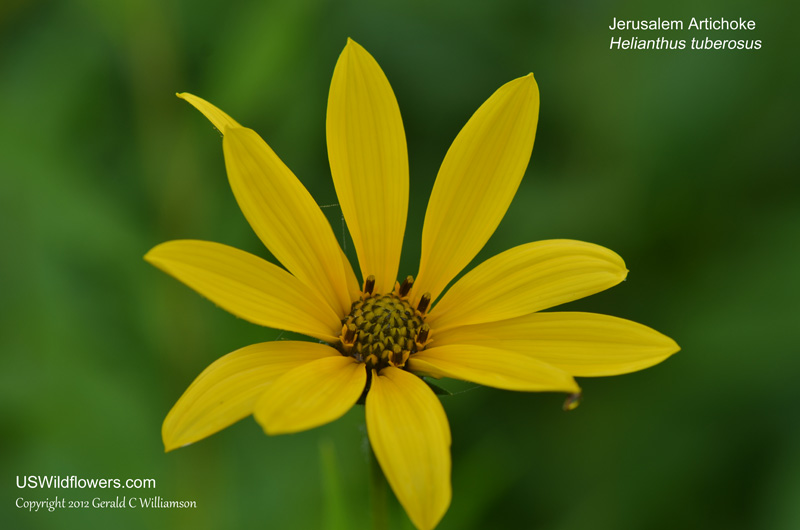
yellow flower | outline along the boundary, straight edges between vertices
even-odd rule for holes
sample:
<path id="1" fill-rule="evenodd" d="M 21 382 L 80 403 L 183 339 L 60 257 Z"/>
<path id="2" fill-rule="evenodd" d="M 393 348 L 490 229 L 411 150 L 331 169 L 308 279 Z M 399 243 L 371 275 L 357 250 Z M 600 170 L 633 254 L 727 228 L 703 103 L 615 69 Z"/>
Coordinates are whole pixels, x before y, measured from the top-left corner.
<path id="1" fill-rule="evenodd" d="M 609 316 L 576 312 L 538 312 L 609 288 L 623 280 L 627 272 L 621 257 L 604 247 L 572 240 L 539 241 L 512 248 L 476 266 L 444 292 L 447 285 L 475 257 L 501 221 L 526 170 L 533 146 L 539 110 L 538 88 L 532 73 L 503 85 L 472 115 L 447 152 L 432 191 L 424 223 L 418 277 L 396 281 L 408 206 L 408 166 L 404 128 L 393 90 L 374 58 L 350 39 L 335 67 L 327 109 L 327 144 L 332 175 L 340 205 L 352 237 L 364 282 L 360 285 L 327 220 L 304 186 L 261 138 L 206 101 L 189 94 L 178 95 L 200 110 L 222 133 L 227 174 L 238 204 L 257 235 L 287 270 L 245 252 L 217 243 L 193 240 L 171 241 L 154 247 L 145 259 L 237 316 L 259 325 L 306 334 L 320 342 L 280 341 L 250 345 L 220 358 L 203 371 L 169 412 L 161 431 L 167 451 L 198 441 L 253 413 L 267 434 L 291 433 L 315 427 L 341 417 L 366 393 L 366 423 L 371 446 L 395 494 L 417 529 L 436 527 L 450 503 L 450 430 L 441 402 L 419 375 L 456 378 L 508 390 L 580 392 L 573 376 L 607 376 L 639 370 L 658 363 L 679 350 L 676 342 L 643 325 Z"/>

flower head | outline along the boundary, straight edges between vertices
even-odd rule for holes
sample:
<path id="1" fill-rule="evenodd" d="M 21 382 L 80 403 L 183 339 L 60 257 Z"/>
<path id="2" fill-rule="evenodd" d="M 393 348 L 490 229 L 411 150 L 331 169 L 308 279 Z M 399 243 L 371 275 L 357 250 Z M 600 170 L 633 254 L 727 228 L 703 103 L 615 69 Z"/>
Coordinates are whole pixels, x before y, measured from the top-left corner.
<path id="1" fill-rule="evenodd" d="M 372 56 L 350 39 L 335 67 L 328 100 L 327 139 L 331 171 L 339 202 L 353 240 L 363 281 L 359 282 L 321 210 L 298 179 L 261 138 L 206 101 L 190 94 L 178 94 L 202 112 L 222 133 L 226 169 L 235 198 L 252 228 L 285 269 L 248 253 L 217 243 L 189 240 L 167 242 L 152 248 L 145 259 L 236 315 L 259 325 L 306 334 L 319 342 L 283 341 L 253 344 L 224 356 L 205 369 L 177 402 L 164 421 L 162 435 L 167 451 L 193 443 L 253 413 L 267 434 L 291 433 L 319 426 L 343 415 L 366 393 L 366 421 L 370 443 L 393 491 L 417 528 L 430 529 L 437 525 L 450 503 L 450 431 L 441 402 L 420 376 L 451 377 L 509 390 L 580 392 L 573 376 L 603 376 L 632 372 L 660 362 L 678 350 L 674 341 L 643 325 L 604 315 L 573 312 L 538 312 L 609 288 L 625 278 L 627 271 L 621 258 L 604 247 L 572 240 L 539 241 L 512 248 L 478 265 L 444 291 L 448 285 L 477 254 L 503 218 L 530 160 L 538 117 L 538 88 L 532 73 L 503 85 L 472 115 L 447 152 L 433 188 L 424 222 L 420 268 L 416 277 L 397 278 L 408 205 L 408 168 L 405 135 L 398 105 L 386 77 Z"/>

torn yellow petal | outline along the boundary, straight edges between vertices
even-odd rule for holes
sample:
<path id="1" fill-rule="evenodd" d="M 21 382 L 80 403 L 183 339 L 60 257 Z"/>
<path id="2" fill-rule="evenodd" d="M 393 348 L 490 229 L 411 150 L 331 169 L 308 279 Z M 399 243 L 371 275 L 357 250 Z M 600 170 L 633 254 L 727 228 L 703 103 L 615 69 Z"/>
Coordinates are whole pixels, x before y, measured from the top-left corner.
<path id="1" fill-rule="evenodd" d="M 341 328 L 340 318 L 315 291 L 281 268 L 249 253 L 218 243 L 194 240 L 179 240 L 163 243 L 153 248 L 144 256 L 147 261 L 190 287 L 213 302 L 236 316 L 257 324 L 273 328 L 297 332 L 328 342 L 335 342 Z"/>
<path id="2" fill-rule="evenodd" d="M 413 372 L 436 377 L 450 377 L 502 389 L 522 391 L 553 391 L 578 392 L 579 388 L 572 377 L 562 370 L 532 357 L 503 349 L 467 344 L 455 344 L 430 348 L 410 356 L 407 366 Z"/>
<path id="3" fill-rule="evenodd" d="M 240 127 L 240 125 L 227 114 L 210 103 L 192 94 L 184 92 L 175 94 L 180 98 L 188 102 L 203 114 L 220 132 L 224 134 L 226 128 L 231 127 Z"/>
<path id="4" fill-rule="evenodd" d="M 282 341 L 251 345 L 225 355 L 206 368 L 187 389 L 167 415 L 162 428 L 162 436 L 166 452 L 198 441 L 227 427 L 252 413 L 254 404 L 270 383 L 288 371 L 304 364 L 323 358 L 339 356 L 338 352 L 325 345 L 305 342 Z"/>
<path id="5" fill-rule="evenodd" d="M 411 294 L 414 305 L 425 292 L 430 292 L 434 301 L 445 287 L 477 254 L 498 226 L 514 196 L 528 164 L 533 146 L 539 112 L 539 91 L 533 75 L 529 75 L 504 84 L 478 109 L 461 131 L 448 151 L 435 182 L 426 213 L 423 230 L 420 269 Z"/>
<path id="6" fill-rule="evenodd" d="M 603 247 L 585 242 L 568 240 L 545 240 L 521 245 L 490 258 L 459 279 L 446 293 L 430 313 L 427 321 L 435 333 L 451 327 L 509 319 L 582 298 L 609 288 L 624 280 L 627 273 L 623 260 L 615 253 Z"/>
<path id="7" fill-rule="evenodd" d="M 369 439 L 377 459 L 395 495 L 418 530 L 430 530 L 436 526 L 448 508 L 451 498 L 451 487 L 450 430 L 444 410 L 439 400 L 424 382 L 412 374 L 393 367 L 386 367 L 379 374 L 373 373 L 372 381 L 366 402 L 366 420 Z"/>
<path id="8" fill-rule="evenodd" d="M 600 314 L 576 312 L 531 313 L 514 319 L 455 328 L 436 334 L 436 345 L 464 344 L 496 347 L 530 356 L 562 369 L 574 376 L 584 377 L 617 375 L 636 371 L 656 365 L 681 349 L 672 339 L 644 325 L 628 320 Z"/>
<path id="9" fill-rule="evenodd" d="M 307 363 L 288 372 L 275 381 L 262 395 L 254 409 L 254 417 L 261 425 L 267 434 L 274 435 L 302 431 L 328 423 L 344 415 L 356 402 L 363 392 L 366 382 L 366 370 L 364 365 L 356 362 L 353 358 L 341 356 L 338 351 L 336 356 L 321 359 Z"/>
<path id="10" fill-rule="evenodd" d="M 327 144 L 332 175 L 337 195 L 357 253 L 363 278 L 375 275 L 377 293 L 387 293 L 392 290 L 396 281 L 408 207 L 408 166 L 406 141 L 399 108 L 388 80 L 373 57 L 356 42 L 349 40 L 336 65 L 329 93 L 327 112 Z"/>
<path id="11" fill-rule="evenodd" d="M 223 139 L 225 159 L 230 184 L 241 209 L 254 231 L 277 259 L 293 274 L 305 284 L 319 291 L 325 301 L 342 317 L 350 311 L 351 300 L 340 247 L 326 218 L 307 190 L 265 142 L 254 131 L 244 128 L 228 128 Z"/>

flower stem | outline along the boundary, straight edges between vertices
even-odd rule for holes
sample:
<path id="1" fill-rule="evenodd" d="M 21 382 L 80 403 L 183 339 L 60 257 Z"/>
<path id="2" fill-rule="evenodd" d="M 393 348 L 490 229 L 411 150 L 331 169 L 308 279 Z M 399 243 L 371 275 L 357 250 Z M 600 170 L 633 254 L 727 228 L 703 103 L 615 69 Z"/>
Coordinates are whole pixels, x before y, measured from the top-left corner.
<path id="1" fill-rule="evenodd" d="M 373 530 L 389 530 L 388 517 L 388 494 L 387 483 L 385 477 L 372 448 L 370 444 L 370 475 L 371 497 L 372 510 Z"/>

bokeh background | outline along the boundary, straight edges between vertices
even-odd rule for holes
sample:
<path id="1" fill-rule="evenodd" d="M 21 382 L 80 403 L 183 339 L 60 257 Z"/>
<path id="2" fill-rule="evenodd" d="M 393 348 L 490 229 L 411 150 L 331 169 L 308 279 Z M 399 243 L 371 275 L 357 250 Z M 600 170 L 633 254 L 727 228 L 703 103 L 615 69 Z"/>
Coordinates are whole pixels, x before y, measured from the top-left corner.
<path id="1" fill-rule="evenodd" d="M 173 94 L 188 90 L 212 101 L 264 137 L 313 194 L 345 241 L 327 162 L 323 122 L 330 76 L 348 35 L 374 54 L 394 87 L 404 118 L 411 165 L 411 201 L 401 274 L 416 274 L 422 219 L 434 177 L 449 144 L 474 110 L 502 83 L 533 70 L 541 89 L 541 115 L 531 165 L 505 220 L 475 262 L 520 243 L 547 238 L 576 238 L 604 245 L 622 254 L 631 272 L 626 283 L 568 307 L 636 319 L 677 339 L 682 352 L 648 371 L 613 378 L 583 379 L 584 402 L 574 413 L 561 411 L 562 395 L 515 393 L 450 383 L 457 395 L 442 398 L 453 431 L 454 497 L 441 529 L 530 528 L 543 530 L 708 528 L 787 530 L 800 528 L 799 326 L 800 222 L 797 8 L 788 2 L 618 2 L 448 1 L 436 2 L 298 1 L 6 0 L 0 4 L 0 222 L 1 467 L 0 512 L 4 528 L 220 528 L 341 529 L 369 527 L 368 464 L 361 406 L 331 425 L 296 435 L 267 438 L 251 418 L 193 446 L 164 455 L 160 437 L 161 420 L 194 377 L 214 359 L 241 346 L 278 337 L 278 332 L 239 321 L 141 260 L 156 243 L 184 237 L 219 241 L 269 257 L 247 225 L 227 186 L 219 135 L 201 115 Z M 762 39 L 761 51 L 608 51 L 612 18 L 754 18 L 755 32 L 712 34 L 714 38 Z M 197 501 L 196 510 L 66 510 L 30 514 L 14 507 L 16 498 L 114 499 L 119 493 Z M 27 475 L 157 479 L 155 490 L 18 490 L 14 478 Z M 615 36 L 690 38 L 712 33 L 687 31 L 673 34 L 621 32 Z M 392 528 L 411 528 L 396 504 L 392 510 Z"/>

